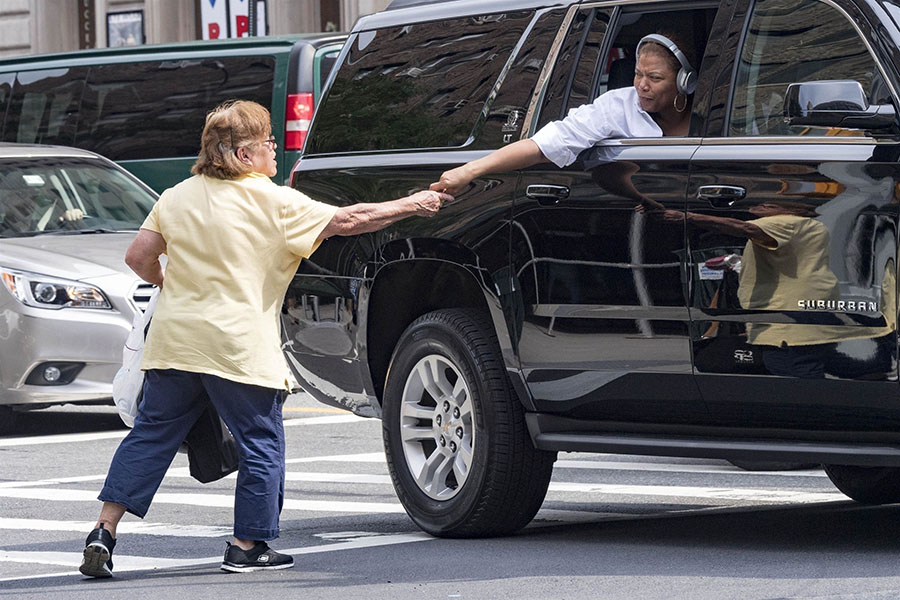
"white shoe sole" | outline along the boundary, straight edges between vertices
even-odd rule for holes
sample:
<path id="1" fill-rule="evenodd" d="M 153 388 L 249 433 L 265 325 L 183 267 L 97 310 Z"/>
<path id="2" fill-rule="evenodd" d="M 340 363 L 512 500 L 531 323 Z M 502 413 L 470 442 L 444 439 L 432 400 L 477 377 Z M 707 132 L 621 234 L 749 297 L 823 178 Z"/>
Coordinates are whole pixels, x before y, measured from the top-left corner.
<path id="1" fill-rule="evenodd" d="M 291 568 L 295 565 L 293 563 L 278 565 L 262 565 L 246 566 L 223 562 L 220 567 L 223 571 L 239 573 L 269 570 L 281 570 Z"/>

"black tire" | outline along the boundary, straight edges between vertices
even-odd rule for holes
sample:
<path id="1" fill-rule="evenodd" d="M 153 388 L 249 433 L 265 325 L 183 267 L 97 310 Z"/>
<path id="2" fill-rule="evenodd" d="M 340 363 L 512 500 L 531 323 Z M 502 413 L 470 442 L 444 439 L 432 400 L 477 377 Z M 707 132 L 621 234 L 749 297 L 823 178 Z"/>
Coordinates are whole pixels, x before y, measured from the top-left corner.
<path id="1" fill-rule="evenodd" d="M 388 467 L 399 499 L 414 522 L 425 531 L 439 537 L 481 537 L 511 534 L 528 524 L 540 508 L 550 480 L 556 453 L 536 450 L 526 429 L 523 407 L 512 392 L 490 317 L 485 312 L 473 309 L 449 309 L 428 313 L 411 324 L 399 339 L 389 369 L 383 403 L 383 435 Z M 413 472 L 424 474 L 429 470 L 416 464 L 420 458 L 425 465 L 436 456 L 451 456 L 438 463 L 438 472 L 444 465 L 461 466 L 468 456 L 468 468 L 434 475 L 429 485 L 419 485 Z M 439 395 L 427 390 L 422 380 L 440 378 L 444 389 L 451 387 L 454 394 Z M 416 438 L 405 443 L 401 434 L 401 420 Z M 446 409 L 446 405 L 461 407 L 461 411 Z M 434 411 L 422 416 L 432 405 Z M 445 438 L 451 441 L 439 447 Z"/>
<path id="2" fill-rule="evenodd" d="M 900 502 L 900 468 L 894 467 L 868 467 L 841 465 L 824 465 L 825 472 L 836 487 L 843 493 L 857 502 L 876 505 L 896 503 Z"/>
<path id="3" fill-rule="evenodd" d="M 727 459 L 731 464 L 741 469 L 749 471 L 782 471 L 808 469 L 817 468 L 819 463 L 807 463 L 795 462 L 740 460 Z"/>

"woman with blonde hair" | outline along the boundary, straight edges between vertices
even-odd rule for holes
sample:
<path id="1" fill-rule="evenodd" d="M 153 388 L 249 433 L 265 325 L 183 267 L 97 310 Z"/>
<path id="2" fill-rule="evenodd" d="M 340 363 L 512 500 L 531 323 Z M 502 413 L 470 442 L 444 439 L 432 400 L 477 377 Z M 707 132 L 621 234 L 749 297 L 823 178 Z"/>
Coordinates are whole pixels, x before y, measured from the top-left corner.
<path id="1" fill-rule="evenodd" d="M 204 409 L 207 395 L 237 441 L 239 460 L 234 507 L 234 539 L 227 547 L 221 569 L 236 572 L 293 567 L 293 558 L 270 549 L 266 542 L 278 537 L 284 487 L 285 447 L 281 408 L 291 377 L 280 346 L 279 315 L 285 292 L 302 258 L 310 256 L 326 237 L 375 231 L 409 216 L 432 217 L 451 196 L 427 191 L 384 203 L 362 203 L 341 208 L 318 202 L 289 187 L 276 185 L 269 178 L 277 174 L 269 111 L 255 102 L 235 101 L 220 106 L 209 114 L 202 134 L 200 154 L 189 178 L 163 193 L 125 255 L 126 263 L 144 280 L 163 288 L 146 340 L 142 368 L 145 372 L 144 394 L 134 426 L 116 451 L 99 498 L 104 502 L 96 526 L 87 538 L 81 572 L 90 577 L 111 577 L 117 524 L 126 511 L 143 518 L 181 442 Z M 169 257 L 164 271 L 158 258 L 165 252 Z"/>

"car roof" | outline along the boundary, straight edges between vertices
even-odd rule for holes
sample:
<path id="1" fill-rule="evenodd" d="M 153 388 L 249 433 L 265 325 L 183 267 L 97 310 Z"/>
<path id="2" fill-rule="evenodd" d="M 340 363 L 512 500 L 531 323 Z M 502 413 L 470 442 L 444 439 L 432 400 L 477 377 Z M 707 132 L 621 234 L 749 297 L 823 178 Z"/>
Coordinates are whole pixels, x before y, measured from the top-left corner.
<path id="1" fill-rule="evenodd" d="M 95 158 L 103 158 L 93 152 L 71 147 L 64 146 L 33 144 L 7 143 L 0 142 L 0 158 L 33 157 L 72 157 Z"/>
<path id="2" fill-rule="evenodd" d="M 115 57 L 151 57 L 155 55 L 176 52 L 209 52 L 261 48 L 291 47 L 300 42 L 318 47 L 330 43 L 341 43 L 346 39 L 347 33 L 325 33 L 251 37 L 234 39 L 208 40 L 197 40 L 182 42 L 143 45 L 126 47 L 89 49 L 67 52 L 13 57 L 0 60 L 0 70 L 9 70 L 8 66 L 25 65 L 32 63 L 49 62 L 60 59 L 77 59 L 90 61 Z"/>
<path id="3" fill-rule="evenodd" d="M 578 2 L 580 0 L 491 0 L 490 4 L 482 0 L 394 0 L 384 11 L 361 17 L 352 30 L 359 31 L 406 24 L 438 20 L 470 15 L 478 15 L 500 13 L 516 10 L 526 10 L 544 7 L 567 6 Z"/>

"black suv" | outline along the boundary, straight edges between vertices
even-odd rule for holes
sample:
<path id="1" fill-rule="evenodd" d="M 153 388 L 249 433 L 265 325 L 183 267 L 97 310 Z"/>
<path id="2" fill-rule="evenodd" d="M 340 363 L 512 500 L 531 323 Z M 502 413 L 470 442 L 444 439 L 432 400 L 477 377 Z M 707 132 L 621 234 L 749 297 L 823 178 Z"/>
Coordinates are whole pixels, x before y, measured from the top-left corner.
<path id="1" fill-rule="evenodd" d="M 433 219 L 409 219 L 378 233 L 328 240 L 298 271 L 282 310 L 286 354 L 302 386 L 319 400 L 382 419 L 387 460 L 397 493 L 414 522 L 436 536 L 475 536 L 508 533 L 527 524 L 543 502 L 557 450 L 822 463 L 838 488 L 859 502 L 900 502 L 900 394 L 897 353 L 897 271 L 900 135 L 896 108 L 900 99 L 900 3 L 896 0 L 751 0 L 693 1 L 459 0 L 391 10 L 360 19 L 342 52 L 291 180 L 294 188 L 336 205 L 391 199 L 427 187 L 445 171 L 523 137 L 610 89 L 632 85 L 635 45 L 648 32 L 675 31 L 692 43 L 699 73 L 689 137 L 615 140 L 588 149 L 568 168 L 545 165 L 479 178 Z M 775 222 L 778 256 L 747 239 L 754 219 Z"/>

